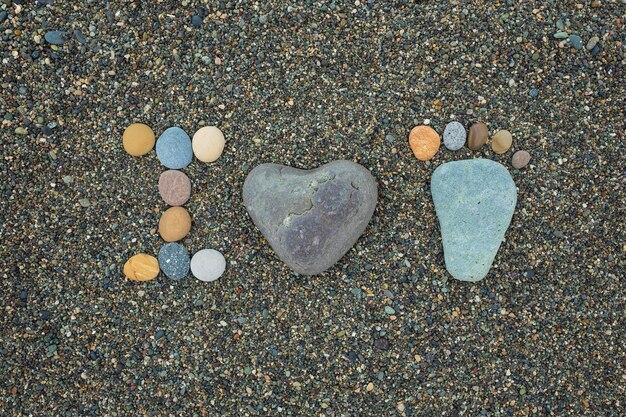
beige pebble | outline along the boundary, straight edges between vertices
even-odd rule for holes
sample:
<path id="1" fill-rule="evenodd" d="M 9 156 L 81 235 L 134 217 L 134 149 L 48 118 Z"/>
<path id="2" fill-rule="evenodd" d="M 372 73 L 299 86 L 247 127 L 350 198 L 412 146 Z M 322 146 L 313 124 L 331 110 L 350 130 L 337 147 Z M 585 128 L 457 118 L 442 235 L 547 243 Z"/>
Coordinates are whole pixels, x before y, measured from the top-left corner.
<path id="1" fill-rule="evenodd" d="M 189 232 L 191 228 L 191 217 L 185 208 L 181 207 L 171 207 L 163 213 L 159 222 L 159 233 L 164 240 L 168 242 L 175 242 L 184 238 Z"/>
<path id="2" fill-rule="evenodd" d="M 128 126 L 123 133 L 123 146 L 126 152 L 133 156 L 141 156 L 151 151 L 155 144 L 155 134 L 149 126 L 141 123 L 136 123 Z"/>
<path id="3" fill-rule="evenodd" d="M 415 156 L 418 160 L 425 161 L 432 159 L 438 151 L 441 143 L 440 137 L 436 131 L 429 126 L 421 125 L 422 126 L 417 126 L 412 129 L 409 136 L 409 144 Z"/>
<path id="4" fill-rule="evenodd" d="M 220 129 L 214 126 L 201 127 L 195 134 L 193 135 L 192 145 L 193 151 L 197 159 L 203 162 L 214 162 L 220 157 L 224 149 L 225 143 L 225 139 L 223 134 Z"/>
<path id="5" fill-rule="evenodd" d="M 512 145 L 512 137 L 511 133 L 507 130 L 499 130 L 492 138 L 492 148 L 494 152 L 498 154 L 502 154 L 509 150 Z"/>
<path id="6" fill-rule="evenodd" d="M 159 273 L 159 264 L 157 258 L 146 254 L 137 254 L 132 257 L 125 263 L 123 271 L 127 278 L 134 281 L 146 281 L 151 280 L 157 277 Z"/>

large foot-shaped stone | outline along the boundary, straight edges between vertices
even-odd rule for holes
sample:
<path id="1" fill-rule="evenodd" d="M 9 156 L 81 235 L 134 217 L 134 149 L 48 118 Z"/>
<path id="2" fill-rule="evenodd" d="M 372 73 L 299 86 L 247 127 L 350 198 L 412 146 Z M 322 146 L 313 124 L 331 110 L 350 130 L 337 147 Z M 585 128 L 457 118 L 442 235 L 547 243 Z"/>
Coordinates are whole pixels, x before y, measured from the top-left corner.
<path id="1" fill-rule="evenodd" d="M 342 160 L 333 162 L 309 171 L 273 164 L 263 164 L 252 170 L 246 179 L 243 189 L 244 204 L 253 221 L 265 237 L 280 259 L 296 272 L 305 275 L 313 275 L 325 271 L 338 261 L 355 243 L 366 227 L 373 214 L 377 199 L 377 184 L 367 168 L 353 162 Z"/>
<path id="2" fill-rule="evenodd" d="M 499 163 L 484 159 L 472 159 L 445 163 L 436 169 L 431 180 L 431 189 L 437 215 L 439 220 L 442 236 L 446 268 L 453 277 L 465 281 L 478 281 L 485 277 L 489 271 L 512 218 L 517 199 L 517 193 L 515 184 L 507 169 Z"/>

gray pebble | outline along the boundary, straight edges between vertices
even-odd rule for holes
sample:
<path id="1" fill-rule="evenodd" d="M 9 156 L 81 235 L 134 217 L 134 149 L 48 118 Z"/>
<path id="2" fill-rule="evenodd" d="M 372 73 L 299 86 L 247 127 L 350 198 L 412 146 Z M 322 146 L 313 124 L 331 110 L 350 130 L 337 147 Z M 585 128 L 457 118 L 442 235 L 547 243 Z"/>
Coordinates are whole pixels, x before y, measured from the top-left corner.
<path id="1" fill-rule="evenodd" d="M 159 267 L 168 278 L 175 280 L 181 279 L 187 276 L 190 268 L 190 257 L 188 252 L 183 245 L 176 243 L 167 243 L 161 247 L 158 255 Z"/>
<path id="2" fill-rule="evenodd" d="M 0 10 L 0 23 L 2 23 L 5 19 L 6 21 L 6 19 L 8 15 L 6 11 L 2 10 L 1 12 Z"/>
<path id="3" fill-rule="evenodd" d="M 202 19 L 200 16 L 196 15 L 195 14 L 192 18 L 192 25 L 197 28 L 202 26 Z"/>
<path id="4" fill-rule="evenodd" d="M 78 42 L 82 44 L 85 44 L 87 41 L 83 34 L 82 33 L 79 29 L 75 29 L 73 33 Z"/>
<path id="5" fill-rule="evenodd" d="M 598 36 L 594 36 L 590 38 L 586 46 L 587 51 L 588 50 L 591 50 L 596 46 L 599 41 L 599 37 Z"/>
<path id="6" fill-rule="evenodd" d="M 558 32 L 557 32 L 552 36 L 556 39 L 564 39 L 568 37 L 570 35 L 566 32 L 564 31 L 560 31 Z"/>
<path id="7" fill-rule="evenodd" d="M 46 33 L 44 37 L 47 42 L 54 45 L 61 45 L 65 44 L 68 40 L 65 36 L 65 32 L 61 31 L 51 31 Z"/>
<path id="8" fill-rule="evenodd" d="M 450 150 L 455 151 L 461 149 L 464 145 L 466 141 L 467 134 L 466 130 L 462 124 L 457 121 L 449 122 L 444 131 L 443 138 L 444 145 Z"/>

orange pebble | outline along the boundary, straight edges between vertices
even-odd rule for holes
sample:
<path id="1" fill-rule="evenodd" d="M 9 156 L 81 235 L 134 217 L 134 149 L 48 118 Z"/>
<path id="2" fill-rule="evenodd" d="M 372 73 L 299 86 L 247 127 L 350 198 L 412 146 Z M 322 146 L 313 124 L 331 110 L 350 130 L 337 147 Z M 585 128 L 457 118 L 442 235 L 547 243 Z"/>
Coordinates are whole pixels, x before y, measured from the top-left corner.
<path id="1" fill-rule="evenodd" d="M 147 281 L 156 278 L 159 273 L 159 266 L 158 261 L 155 257 L 145 254 L 137 254 L 132 257 L 125 263 L 123 272 L 128 279 L 135 281 Z"/>
<path id="2" fill-rule="evenodd" d="M 425 161 L 432 159 L 438 151 L 440 147 L 441 141 L 440 137 L 436 131 L 429 126 L 421 125 L 422 126 L 417 126 L 412 129 L 409 136 L 409 144 L 415 156 L 418 160 Z"/>

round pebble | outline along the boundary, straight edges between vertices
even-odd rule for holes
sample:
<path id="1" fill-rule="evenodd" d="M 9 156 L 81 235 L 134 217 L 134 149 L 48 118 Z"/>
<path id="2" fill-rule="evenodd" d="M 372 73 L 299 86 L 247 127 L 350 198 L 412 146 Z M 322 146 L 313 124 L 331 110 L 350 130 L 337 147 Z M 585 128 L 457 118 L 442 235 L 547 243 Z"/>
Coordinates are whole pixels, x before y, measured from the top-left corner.
<path id="1" fill-rule="evenodd" d="M 160 220 L 158 229 L 159 233 L 164 240 L 168 242 L 175 242 L 184 238 L 189 232 L 191 228 L 191 217 L 185 208 L 181 207 L 171 207 L 163 213 Z"/>
<path id="2" fill-rule="evenodd" d="M 204 249 L 199 251 L 192 257 L 190 266 L 192 274 L 199 280 L 208 282 L 217 280 L 224 273 L 226 266 L 226 262 L 224 256 L 218 251 L 211 249 Z"/>
<path id="3" fill-rule="evenodd" d="M 470 127 L 467 141 L 469 149 L 474 150 L 479 150 L 487 141 L 489 135 L 487 125 L 481 122 L 479 122 L 474 124 Z"/>
<path id="4" fill-rule="evenodd" d="M 498 154 L 502 154 L 509 150 L 512 144 L 512 137 L 511 133 L 507 130 L 499 130 L 492 138 L 492 148 L 494 152 Z"/>
<path id="5" fill-rule="evenodd" d="M 515 152 L 512 158 L 512 166 L 517 169 L 520 169 L 525 167 L 529 163 L 531 158 L 530 154 L 526 151 L 522 150 Z"/>
<path id="6" fill-rule="evenodd" d="M 126 152 L 133 156 L 141 156 L 151 151 L 155 144 L 155 134 L 149 126 L 141 123 L 136 123 L 128 126 L 123 133 L 123 146 Z"/>
<path id="7" fill-rule="evenodd" d="M 193 155 L 191 140 L 187 133 L 182 129 L 178 127 L 170 127 L 161 134 L 156 143 L 156 150 L 159 161 L 168 168 L 173 169 L 179 169 L 184 168 L 191 163 Z"/>
<path id="8" fill-rule="evenodd" d="M 190 197 L 191 189 L 191 182 L 187 175 L 180 171 L 174 170 L 167 170 L 161 174 L 159 178 L 158 189 L 161 196 L 166 203 L 171 206 L 180 206 L 186 203 Z"/>
<path id="9" fill-rule="evenodd" d="M 157 277 L 159 272 L 159 261 L 154 257 L 143 253 L 132 256 L 125 264 L 123 271 L 127 278 L 134 281 L 146 281 L 151 280 Z"/>
<path id="10" fill-rule="evenodd" d="M 193 151 L 197 159 L 203 162 L 213 162 L 221 156 L 225 145 L 225 139 L 223 134 L 220 129 L 214 126 L 208 126 L 199 129 L 194 135 L 192 143 Z"/>
<path id="11" fill-rule="evenodd" d="M 455 151 L 461 149 L 464 145 L 466 140 L 467 134 L 466 130 L 462 124 L 457 121 L 454 121 L 447 124 L 443 134 L 443 141 L 445 146 L 450 150 Z"/>
<path id="12" fill-rule="evenodd" d="M 158 260 L 160 268 L 168 278 L 175 280 L 181 279 L 187 276 L 190 268 L 190 257 L 188 252 L 183 245 L 176 243 L 167 243 L 161 247 L 158 256 Z"/>
<path id="13" fill-rule="evenodd" d="M 409 136 L 409 144 L 415 156 L 418 160 L 424 161 L 431 160 L 439 149 L 441 141 L 437 132 L 429 126 L 421 125 L 422 126 L 417 126 L 412 129 Z"/>

